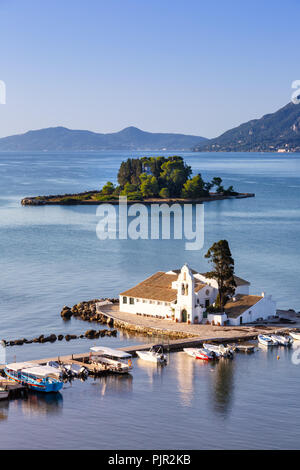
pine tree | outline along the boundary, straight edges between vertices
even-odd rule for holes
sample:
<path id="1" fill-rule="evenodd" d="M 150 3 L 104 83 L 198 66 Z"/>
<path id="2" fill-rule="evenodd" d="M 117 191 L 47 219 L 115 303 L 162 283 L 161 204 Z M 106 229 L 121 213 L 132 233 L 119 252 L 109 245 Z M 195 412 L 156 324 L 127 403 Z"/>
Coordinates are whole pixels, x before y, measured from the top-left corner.
<path id="1" fill-rule="evenodd" d="M 204 257 L 208 258 L 213 265 L 213 270 L 206 274 L 206 277 L 211 278 L 216 280 L 218 284 L 218 290 L 217 307 L 223 310 L 224 306 L 228 299 L 234 295 L 236 286 L 234 275 L 234 261 L 232 257 L 228 242 L 227 240 L 220 240 L 219 242 L 215 242 L 210 248 Z"/>

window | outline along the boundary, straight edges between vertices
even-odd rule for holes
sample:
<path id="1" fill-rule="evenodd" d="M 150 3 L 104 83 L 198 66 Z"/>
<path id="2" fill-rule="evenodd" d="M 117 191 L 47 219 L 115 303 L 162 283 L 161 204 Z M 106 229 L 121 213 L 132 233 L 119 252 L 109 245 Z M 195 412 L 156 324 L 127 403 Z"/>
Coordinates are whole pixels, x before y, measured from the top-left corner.
<path id="1" fill-rule="evenodd" d="M 209 305 L 209 299 L 206 299 L 205 302 L 205 307 L 207 308 Z"/>
<path id="2" fill-rule="evenodd" d="M 134 298 L 130 298 L 129 301 L 130 304 L 134 304 Z"/>
<path id="3" fill-rule="evenodd" d="M 123 297 L 123 304 L 126 304 L 127 302 L 127 297 Z"/>

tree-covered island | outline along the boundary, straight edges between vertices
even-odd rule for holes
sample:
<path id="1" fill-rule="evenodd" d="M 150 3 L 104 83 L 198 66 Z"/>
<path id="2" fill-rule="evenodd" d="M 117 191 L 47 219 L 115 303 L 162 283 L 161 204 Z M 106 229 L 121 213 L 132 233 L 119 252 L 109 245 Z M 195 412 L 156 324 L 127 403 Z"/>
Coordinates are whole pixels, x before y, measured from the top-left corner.
<path id="1" fill-rule="evenodd" d="M 117 177 L 118 185 L 108 181 L 99 191 L 92 191 L 76 194 L 68 194 L 52 196 L 41 196 L 23 199 L 21 204 L 25 205 L 34 204 L 32 205 L 48 204 L 83 204 L 87 203 L 94 204 L 111 201 L 118 201 L 119 196 L 126 196 L 129 201 L 146 201 L 157 199 L 164 201 L 185 200 L 211 200 L 224 198 L 232 196 L 241 197 L 253 196 L 253 194 L 244 193 L 240 194 L 234 191 L 233 187 L 224 188 L 221 177 L 215 177 L 210 181 L 204 181 L 200 173 L 192 177 L 192 168 L 186 164 L 181 156 L 171 156 L 169 157 L 160 156 L 154 157 L 129 158 L 121 163 Z"/>

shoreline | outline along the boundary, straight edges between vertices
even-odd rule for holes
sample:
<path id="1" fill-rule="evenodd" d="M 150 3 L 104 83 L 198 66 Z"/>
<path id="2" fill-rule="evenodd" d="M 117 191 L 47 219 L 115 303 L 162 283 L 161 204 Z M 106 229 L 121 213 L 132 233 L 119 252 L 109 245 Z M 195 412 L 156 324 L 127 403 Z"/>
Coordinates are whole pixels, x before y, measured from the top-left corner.
<path id="1" fill-rule="evenodd" d="M 83 200 L 71 199 L 79 196 L 83 196 L 87 194 L 96 194 L 97 192 L 90 191 L 82 193 L 47 196 L 42 196 L 26 197 L 21 200 L 21 205 L 26 206 L 56 205 L 97 205 L 106 204 L 119 205 L 119 200 L 114 199 L 112 200 L 108 199 L 104 201 L 89 199 Z M 137 203 L 146 205 L 157 204 L 173 204 L 177 203 L 182 204 L 195 204 L 220 200 L 233 199 L 241 199 L 255 197 L 255 193 L 238 193 L 235 195 L 218 195 L 212 192 L 210 196 L 193 199 L 175 198 L 150 198 L 142 200 L 127 200 L 127 205 L 135 204 Z M 63 200 L 67 198 L 70 200 Z"/>

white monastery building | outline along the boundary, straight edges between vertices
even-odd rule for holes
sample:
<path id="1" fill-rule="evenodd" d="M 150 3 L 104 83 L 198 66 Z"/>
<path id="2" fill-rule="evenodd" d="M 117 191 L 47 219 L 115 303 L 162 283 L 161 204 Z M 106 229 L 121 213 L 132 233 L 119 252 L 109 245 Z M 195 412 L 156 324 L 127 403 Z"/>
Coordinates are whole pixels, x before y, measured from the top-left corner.
<path id="1" fill-rule="evenodd" d="M 165 272 L 159 271 L 130 289 L 120 294 L 120 311 L 135 314 L 145 315 L 173 320 L 177 322 L 198 323 L 209 323 L 219 325 L 238 325 L 254 321 L 261 318 L 266 319 L 276 314 L 276 302 L 272 300 L 272 296 L 266 296 L 264 292 L 260 295 L 249 295 L 249 282 L 235 276 L 236 287 L 234 296 L 226 304 L 223 313 L 206 313 L 207 307 L 214 304 L 218 293 L 218 286 L 216 280 L 208 278 L 205 275 L 191 269 L 186 263 L 181 269 Z"/>

